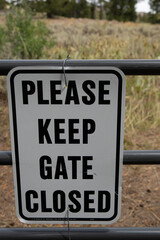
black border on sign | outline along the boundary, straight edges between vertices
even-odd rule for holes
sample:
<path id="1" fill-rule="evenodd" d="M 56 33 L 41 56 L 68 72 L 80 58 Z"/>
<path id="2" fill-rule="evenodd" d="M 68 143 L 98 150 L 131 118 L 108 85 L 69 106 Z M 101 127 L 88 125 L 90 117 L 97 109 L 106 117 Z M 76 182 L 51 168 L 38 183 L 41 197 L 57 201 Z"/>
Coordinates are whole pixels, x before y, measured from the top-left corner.
<path id="1" fill-rule="evenodd" d="M 40 74 L 38 73 L 46 74 L 50 73 L 54 74 L 55 73 L 59 73 L 63 74 L 63 70 L 56 70 L 48 69 L 50 70 L 42 69 L 25 69 L 20 70 L 17 70 L 11 74 L 10 78 L 11 100 L 12 107 L 13 123 L 13 133 L 14 137 L 15 153 L 16 168 L 17 182 L 18 204 L 19 210 L 19 214 L 22 218 L 23 219 L 27 221 L 62 221 L 91 221 L 91 222 L 95 221 L 100 222 L 104 221 L 108 221 L 108 222 L 113 220 L 117 217 L 118 211 L 118 189 L 119 183 L 120 153 L 120 149 L 121 127 L 121 119 L 122 97 L 122 85 L 123 83 L 121 74 L 115 70 L 114 69 L 110 70 L 99 69 L 95 70 L 83 70 L 85 69 L 79 70 L 65 70 L 65 74 L 70 73 L 70 74 L 75 73 L 81 74 L 82 73 L 102 73 L 100 74 L 105 73 L 112 74 L 116 75 L 119 81 L 118 82 L 118 100 L 117 107 L 118 105 L 117 114 L 117 133 L 116 154 L 116 166 L 115 173 L 116 171 L 115 177 L 116 175 L 115 184 L 115 192 L 114 213 L 112 217 L 108 218 L 57 218 L 29 218 L 24 216 L 22 211 L 21 192 L 21 186 L 20 179 L 21 181 L 20 172 L 19 154 L 18 139 L 17 118 L 16 113 L 15 92 L 14 83 L 14 79 L 16 75 L 25 73 Z"/>

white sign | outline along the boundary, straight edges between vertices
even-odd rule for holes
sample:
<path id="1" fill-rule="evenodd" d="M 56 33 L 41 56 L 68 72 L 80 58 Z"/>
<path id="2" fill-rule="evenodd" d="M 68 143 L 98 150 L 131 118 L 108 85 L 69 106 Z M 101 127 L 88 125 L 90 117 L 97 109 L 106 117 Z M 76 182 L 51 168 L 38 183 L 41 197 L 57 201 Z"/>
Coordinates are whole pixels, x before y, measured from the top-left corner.
<path id="1" fill-rule="evenodd" d="M 11 71 L 8 76 L 8 91 L 12 147 L 12 151 L 16 204 L 17 215 L 22 222 L 29 223 L 54 223 L 58 224 L 67 223 L 68 219 L 70 223 L 83 224 L 105 224 L 112 223 L 117 220 L 120 214 L 121 192 L 121 172 L 123 153 L 123 136 L 125 89 L 125 78 L 122 72 L 115 68 L 84 68 L 66 68 L 67 85 L 64 89 L 64 75 L 61 68 L 25 67 L 23 68 L 16 68 Z"/>

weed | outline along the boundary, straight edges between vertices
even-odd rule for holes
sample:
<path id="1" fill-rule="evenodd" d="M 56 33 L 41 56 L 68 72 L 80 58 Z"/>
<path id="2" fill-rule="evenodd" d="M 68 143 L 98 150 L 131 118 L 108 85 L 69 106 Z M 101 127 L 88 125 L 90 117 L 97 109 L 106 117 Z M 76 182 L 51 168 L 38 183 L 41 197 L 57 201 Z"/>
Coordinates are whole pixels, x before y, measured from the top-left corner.
<path id="1" fill-rule="evenodd" d="M 1 51 L 5 42 L 5 32 L 4 28 L 0 26 L 0 49 Z"/>
<path id="2" fill-rule="evenodd" d="M 13 7 L 11 11 L 6 17 L 6 36 L 7 40 L 9 43 L 13 58 L 30 59 L 38 59 L 44 56 L 44 52 L 45 48 L 50 47 L 53 43 L 53 41 L 49 41 L 48 37 L 49 35 L 49 30 L 46 26 L 44 22 L 38 21 L 33 20 L 33 15 L 34 15 L 32 11 L 28 6 L 26 3 L 23 7 Z"/>

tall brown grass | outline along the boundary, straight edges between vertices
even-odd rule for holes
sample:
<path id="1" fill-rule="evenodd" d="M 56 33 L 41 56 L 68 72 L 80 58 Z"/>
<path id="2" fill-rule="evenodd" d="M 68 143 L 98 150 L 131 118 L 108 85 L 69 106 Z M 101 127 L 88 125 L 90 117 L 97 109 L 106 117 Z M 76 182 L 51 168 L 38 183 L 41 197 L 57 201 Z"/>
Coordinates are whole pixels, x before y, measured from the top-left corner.
<path id="1" fill-rule="evenodd" d="M 65 59 L 69 53 L 72 59 L 160 59 L 160 25 L 156 25 L 137 23 L 121 23 L 114 21 L 79 19 L 63 19 L 44 20 L 50 30 L 52 35 L 56 42 L 57 43 L 44 54 L 50 59 Z M 160 76 L 131 76 L 127 78 L 126 100 L 125 121 L 125 148 L 129 148 L 132 144 L 132 136 L 140 131 L 144 131 L 148 129 L 155 129 L 160 130 Z M 0 82 L 0 91 L 4 92 L 2 84 Z M 5 52 L 3 52 L 1 57 L 5 58 Z M 7 51 L 6 53 L 6 59 L 7 57 Z"/>

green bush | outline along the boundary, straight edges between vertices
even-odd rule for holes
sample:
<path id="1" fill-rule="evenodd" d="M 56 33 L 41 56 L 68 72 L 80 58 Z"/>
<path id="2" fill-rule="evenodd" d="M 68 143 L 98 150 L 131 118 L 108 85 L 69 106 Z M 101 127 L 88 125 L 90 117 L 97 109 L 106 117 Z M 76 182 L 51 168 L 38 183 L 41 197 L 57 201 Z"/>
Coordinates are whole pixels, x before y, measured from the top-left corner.
<path id="1" fill-rule="evenodd" d="M 50 40 L 49 35 L 49 30 L 43 22 L 36 20 L 33 19 L 34 14 L 33 12 L 29 7 L 26 2 L 21 6 L 13 7 L 11 11 L 6 17 L 6 30 L 7 42 L 8 40 L 10 46 L 11 52 L 14 58 L 29 59 L 37 59 L 45 56 L 45 49 L 51 46 L 54 44 L 53 40 Z"/>
<path id="2" fill-rule="evenodd" d="M 0 26 L 0 49 L 1 51 L 5 42 L 5 32 L 4 28 Z"/>

